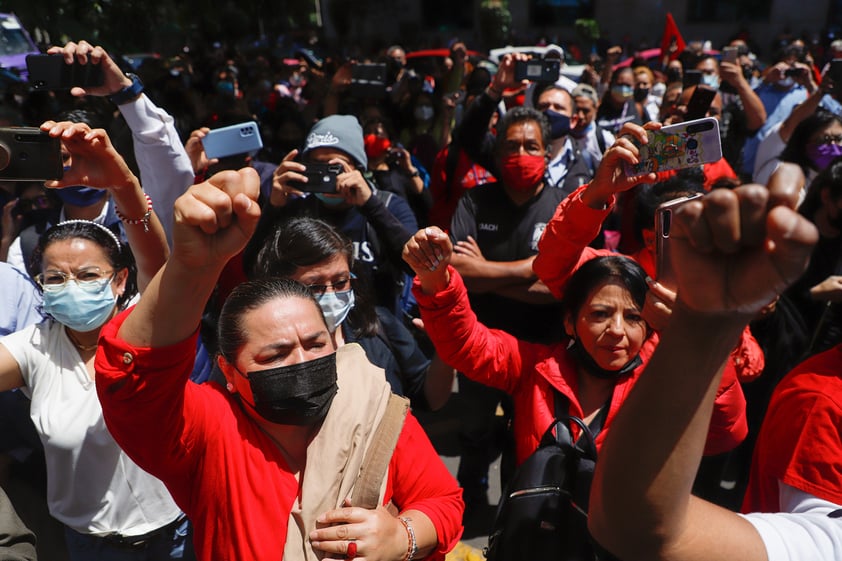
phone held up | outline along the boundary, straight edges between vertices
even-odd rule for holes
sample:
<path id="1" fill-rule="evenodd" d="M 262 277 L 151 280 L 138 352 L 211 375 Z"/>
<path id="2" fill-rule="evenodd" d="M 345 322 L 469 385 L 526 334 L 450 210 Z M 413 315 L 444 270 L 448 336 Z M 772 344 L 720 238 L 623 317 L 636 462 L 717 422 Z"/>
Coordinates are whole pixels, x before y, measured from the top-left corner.
<path id="1" fill-rule="evenodd" d="M 34 90 L 68 90 L 74 87 L 88 88 L 101 86 L 104 81 L 103 68 L 98 64 L 81 64 L 77 62 L 67 64 L 62 55 L 37 54 L 39 55 L 27 55 L 26 60 L 29 83 Z"/>
<path id="2" fill-rule="evenodd" d="M 291 182 L 292 187 L 303 192 L 332 194 L 336 193 L 337 176 L 342 173 L 343 169 L 342 164 L 334 164 L 309 162 L 304 164 L 306 168 L 301 174 L 307 177 L 307 182 Z"/>
<path id="3" fill-rule="evenodd" d="M 648 143 L 639 147 L 639 163 L 634 165 L 625 164 L 626 176 L 632 177 L 650 173 L 682 169 L 717 161 L 722 158 L 722 153 L 718 122 L 715 118 L 709 117 L 663 127 L 657 131 L 647 131 Z"/>
<path id="4" fill-rule="evenodd" d="M 712 103 L 716 95 L 716 90 L 702 85 L 697 85 L 686 106 L 686 112 L 684 117 L 687 121 L 700 119 L 706 117 Z"/>
<path id="5" fill-rule="evenodd" d="M 697 194 L 667 201 L 658 206 L 655 213 L 656 257 L 656 277 L 658 282 L 673 291 L 677 285 L 674 268 L 672 264 L 669 248 L 670 231 L 672 219 L 672 212 L 684 204 L 703 195 Z"/>
<path id="6" fill-rule="evenodd" d="M 515 61 L 515 81 L 528 80 L 536 82 L 551 83 L 558 80 L 560 72 L 560 61 L 556 59 L 533 59 L 525 61 Z"/>
<path id="7" fill-rule="evenodd" d="M 210 159 L 224 158 L 230 156 L 255 152 L 259 151 L 263 146 L 257 123 L 253 121 L 249 121 L 209 131 L 207 135 L 201 140 L 206 156 Z"/>
<path id="8" fill-rule="evenodd" d="M 49 134 L 37 128 L 21 127 L 0 128 L 0 179 L 4 180 L 27 181 L 43 181 L 61 179 L 63 175 L 63 162 L 61 152 L 61 143 L 59 139 L 50 137 Z"/>

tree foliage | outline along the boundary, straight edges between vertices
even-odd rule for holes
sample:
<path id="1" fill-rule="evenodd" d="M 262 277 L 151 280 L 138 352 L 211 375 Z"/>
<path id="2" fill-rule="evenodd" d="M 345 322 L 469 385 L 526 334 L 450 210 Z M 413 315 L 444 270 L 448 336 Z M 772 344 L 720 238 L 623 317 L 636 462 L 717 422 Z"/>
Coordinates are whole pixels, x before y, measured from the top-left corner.
<path id="1" fill-rule="evenodd" d="M 225 0 L 212 2 L 208 0 L 52 0 L 48 2 L 28 0 L 0 0 L 0 12 L 15 12 L 29 31 L 39 28 L 47 32 L 55 45 L 70 40 L 89 39 L 123 52 L 170 51 L 192 43 L 240 43 L 245 40 L 256 40 L 263 35 L 270 37 L 308 27 L 311 23 L 316 0 L 284 0 L 280 2 L 265 0 Z"/>

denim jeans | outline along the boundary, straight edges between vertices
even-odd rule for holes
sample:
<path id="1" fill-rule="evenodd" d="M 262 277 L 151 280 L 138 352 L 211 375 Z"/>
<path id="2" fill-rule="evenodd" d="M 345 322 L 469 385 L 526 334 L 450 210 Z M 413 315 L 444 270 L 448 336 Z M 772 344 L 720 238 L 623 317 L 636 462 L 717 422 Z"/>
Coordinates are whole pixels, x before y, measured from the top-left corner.
<path id="1" fill-rule="evenodd" d="M 139 546 L 123 545 L 102 537 L 79 533 L 65 526 L 65 535 L 70 561 L 169 561 L 173 560 L 194 561 L 195 557 L 192 541 L 192 527 L 187 518 L 183 517 L 178 525 L 168 532 L 162 533 L 152 538 L 144 544 Z"/>

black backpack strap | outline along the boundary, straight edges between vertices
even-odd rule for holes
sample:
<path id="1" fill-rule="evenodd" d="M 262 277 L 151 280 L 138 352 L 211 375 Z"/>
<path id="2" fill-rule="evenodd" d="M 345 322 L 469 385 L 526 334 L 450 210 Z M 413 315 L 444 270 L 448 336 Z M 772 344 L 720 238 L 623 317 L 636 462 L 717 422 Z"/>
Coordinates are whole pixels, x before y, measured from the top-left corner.
<path id="1" fill-rule="evenodd" d="M 601 153 L 604 154 L 606 150 L 606 143 L 605 138 L 603 133 L 604 129 L 597 124 L 595 124 L 595 132 L 598 145 Z"/>

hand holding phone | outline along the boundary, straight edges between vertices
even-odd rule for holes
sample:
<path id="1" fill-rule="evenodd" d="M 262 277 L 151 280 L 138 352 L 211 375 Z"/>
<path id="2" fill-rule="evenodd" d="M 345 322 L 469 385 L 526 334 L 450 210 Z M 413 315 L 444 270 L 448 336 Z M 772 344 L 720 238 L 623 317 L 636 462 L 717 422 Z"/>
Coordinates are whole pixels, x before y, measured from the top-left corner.
<path id="1" fill-rule="evenodd" d="M 551 83 L 557 81 L 560 73 L 560 61 L 556 59 L 531 59 L 529 60 L 517 60 L 515 63 L 515 80 L 519 81 L 524 80 L 528 80 L 536 82 Z"/>
<path id="2" fill-rule="evenodd" d="M 627 177 L 633 177 L 655 172 L 683 169 L 717 161 L 722 158 L 722 153 L 718 122 L 715 118 L 710 117 L 663 127 L 657 131 L 647 131 L 648 143 L 639 146 L 638 165 L 625 164 L 625 168 Z"/>
<path id="3" fill-rule="evenodd" d="M 57 138 L 51 138 L 48 133 L 44 132 L 37 128 L 21 127 L 0 128 L 0 179 L 5 180 L 32 181 L 44 181 L 61 179 L 63 175 L 63 164 L 61 152 L 61 141 Z"/>
<path id="4" fill-rule="evenodd" d="M 306 182 L 295 181 L 290 182 L 290 186 L 302 192 L 334 194 L 337 192 L 337 176 L 343 172 L 343 168 L 341 164 L 320 163 L 313 162 L 302 164 L 306 166 L 304 171 L 298 172 L 307 178 Z"/>
<path id="5" fill-rule="evenodd" d="M 675 291 L 677 282 L 669 251 L 669 243 L 672 214 L 676 209 L 690 201 L 703 196 L 700 194 L 676 198 L 663 203 L 656 208 L 655 221 L 656 249 L 656 280 L 665 287 Z"/>
<path id="6" fill-rule="evenodd" d="M 36 90 L 69 90 L 74 87 L 91 88 L 102 86 L 104 79 L 102 64 L 85 64 L 75 61 L 71 64 L 66 63 L 63 56 L 59 54 L 40 54 L 38 55 L 27 55 L 26 60 L 30 85 Z"/>
<path id="7" fill-rule="evenodd" d="M 217 159 L 235 155 L 252 153 L 260 150 L 263 146 L 257 123 L 250 121 L 208 131 L 201 140 L 207 159 Z"/>

